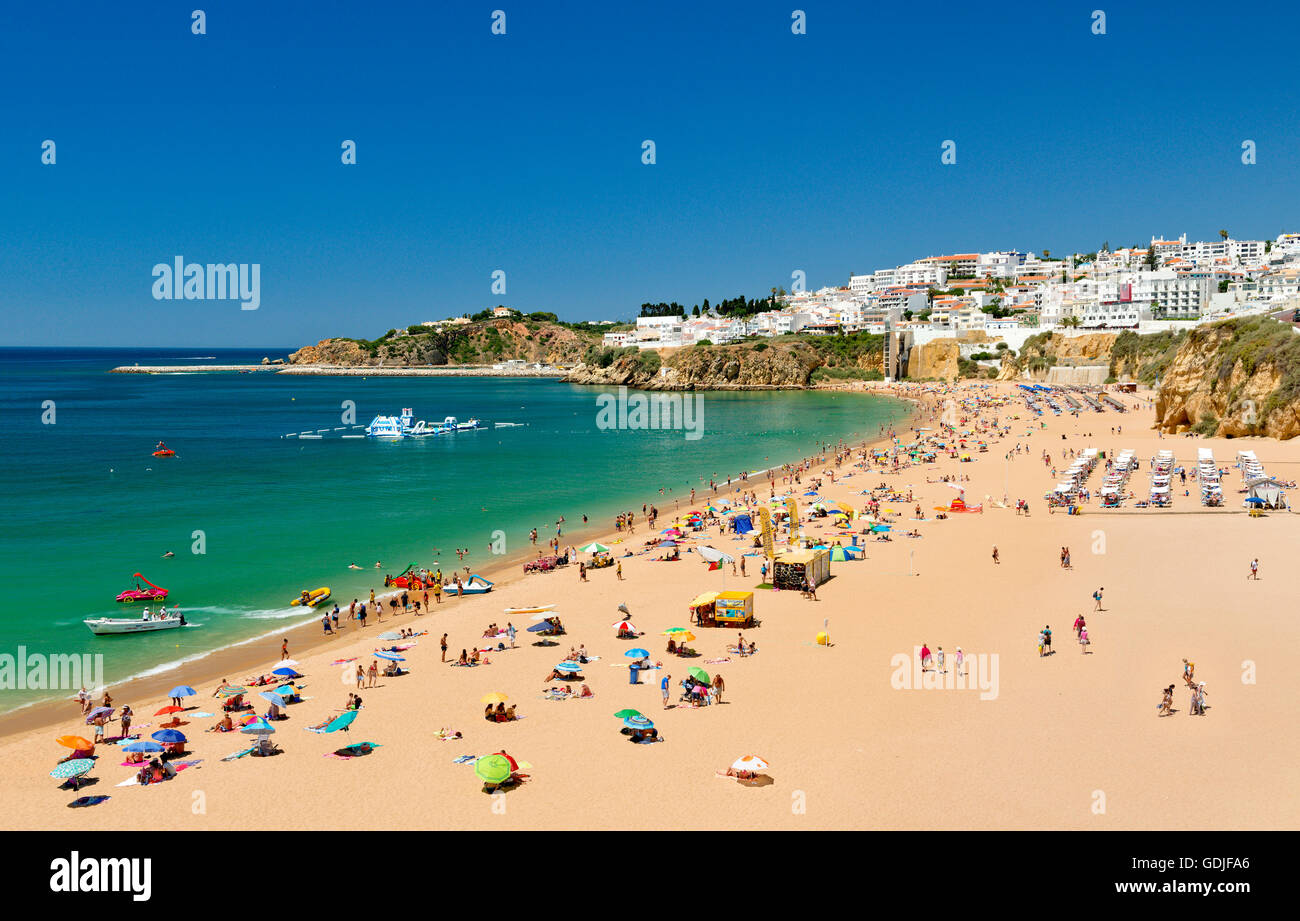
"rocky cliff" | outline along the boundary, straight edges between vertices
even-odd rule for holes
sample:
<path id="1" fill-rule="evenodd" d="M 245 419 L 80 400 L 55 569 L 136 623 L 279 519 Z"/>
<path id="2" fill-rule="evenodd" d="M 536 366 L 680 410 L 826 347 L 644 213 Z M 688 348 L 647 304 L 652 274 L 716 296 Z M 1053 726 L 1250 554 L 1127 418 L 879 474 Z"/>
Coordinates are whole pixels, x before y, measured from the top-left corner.
<path id="1" fill-rule="evenodd" d="M 1188 333 L 1163 375 L 1156 402 L 1156 425 L 1165 432 L 1176 433 L 1192 430 L 1206 435 L 1235 436 L 1260 435 L 1286 440 L 1300 434 L 1300 338 L 1289 325 L 1264 317 L 1250 317 L 1198 328 Z"/>
<path id="2" fill-rule="evenodd" d="M 959 374 L 960 349 L 956 339 L 945 338 L 914 346 L 908 355 L 907 377 L 911 379 L 932 379 L 955 380 Z"/>
<path id="3" fill-rule="evenodd" d="M 563 378 L 565 382 L 609 386 L 621 385 L 651 390 L 740 390 L 802 388 L 808 386 L 812 373 L 823 361 L 811 350 L 793 345 L 776 347 L 762 343 L 754 345 L 698 346 L 680 349 L 666 355 L 650 350 L 625 349 L 580 366 Z"/>
<path id="4" fill-rule="evenodd" d="M 574 328 L 550 322 L 502 318 L 442 327 L 413 327 L 404 331 L 391 330 L 377 341 L 340 338 L 322 340 L 317 345 L 304 347 L 289 356 L 289 363 L 351 367 L 404 367 L 439 366 L 449 364 L 487 364 L 513 359 L 557 365 L 579 364 L 585 351 L 601 340 L 600 332 Z"/>

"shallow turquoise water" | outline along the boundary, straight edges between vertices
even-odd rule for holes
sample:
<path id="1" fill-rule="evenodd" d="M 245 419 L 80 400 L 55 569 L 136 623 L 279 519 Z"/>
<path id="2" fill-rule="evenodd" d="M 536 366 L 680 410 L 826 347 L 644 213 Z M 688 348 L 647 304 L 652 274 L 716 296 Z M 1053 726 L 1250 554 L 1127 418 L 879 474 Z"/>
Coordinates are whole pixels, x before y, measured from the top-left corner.
<path id="1" fill-rule="evenodd" d="M 702 438 L 688 441 L 682 431 L 602 430 L 597 426 L 597 390 L 543 380 L 488 378 L 427 379 L 291 377 L 269 374 L 109 375 L 108 368 L 130 363 L 250 363 L 287 350 L 0 350 L 0 417 L 5 523 L 0 539 L 0 576 L 10 598 L 0 626 L 0 654 L 103 652 L 107 680 L 114 681 L 314 617 L 287 606 L 300 589 L 330 585 L 340 606 L 382 584 L 372 565 L 380 559 L 393 574 L 410 562 L 456 568 L 455 547 L 469 547 L 469 564 L 486 567 L 494 532 L 503 531 L 508 554 L 527 549 L 529 528 L 548 540 L 560 515 L 574 528 L 584 514 L 604 530 L 617 512 L 654 500 L 665 514 L 674 507 L 657 489 L 686 503 L 691 486 L 809 455 L 820 442 L 869 437 L 907 411 L 903 403 L 883 398 L 799 392 L 703 393 Z M 121 638 L 95 638 L 81 622 L 88 616 L 124 616 L 140 608 L 113 602 L 137 571 L 168 590 L 198 629 Z M 343 401 L 355 401 L 358 424 L 408 406 L 428 421 L 451 415 L 524 425 L 391 443 L 341 439 Z M 0 711 L 61 693 L 8 689 L 0 692 Z M 172 460 L 150 456 L 160 438 L 178 453 Z M 324 438 L 307 442 L 282 435 L 328 429 Z M 54 400 L 55 424 L 42 424 L 42 403 Z M 205 553 L 195 553 L 195 531 L 202 531 Z"/>

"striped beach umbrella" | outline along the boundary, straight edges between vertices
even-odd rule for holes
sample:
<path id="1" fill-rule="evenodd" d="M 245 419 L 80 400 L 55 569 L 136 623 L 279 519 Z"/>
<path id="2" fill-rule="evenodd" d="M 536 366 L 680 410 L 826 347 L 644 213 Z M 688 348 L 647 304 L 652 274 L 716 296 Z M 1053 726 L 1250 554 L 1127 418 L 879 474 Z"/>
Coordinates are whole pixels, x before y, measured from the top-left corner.
<path id="1" fill-rule="evenodd" d="M 376 652 L 372 654 L 377 658 L 380 658 L 391 661 L 397 662 L 406 661 L 405 658 L 397 654 L 389 652 Z"/>
<path id="2" fill-rule="evenodd" d="M 624 725 L 629 728 L 634 729 L 649 729 L 654 728 L 654 722 L 641 714 L 636 716 L 628 717 L 624 719 Z"/>

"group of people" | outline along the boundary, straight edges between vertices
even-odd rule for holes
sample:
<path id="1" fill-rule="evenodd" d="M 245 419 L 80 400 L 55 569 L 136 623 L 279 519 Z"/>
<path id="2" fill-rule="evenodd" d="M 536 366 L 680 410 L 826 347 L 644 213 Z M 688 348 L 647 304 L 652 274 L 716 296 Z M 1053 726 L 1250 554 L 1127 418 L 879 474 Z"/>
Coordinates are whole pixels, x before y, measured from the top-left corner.
<path id="1" fill-rule="evenodd" d="M 1207 708 L 1205 681 L 1195 681 L 1195 664 L 1183 658 L 1183 680 L 1185 685 L 1190 692 L 1190 699 L 1189 716 L 1204 715 Z M 1162 691 L 1162 699 L 1158 707 L 1158 716 L 1165 716 L 1173 714 L 1173 698 L 1175 685 L 1171 684 Z"/>
<path id="2" fill-rule="evenodd" d="M 946 657 L 943 647 L 939 645 L 932 653 L 927 644 L 921 643 L 919 654 L 922 672 L 931 671 L 946 675 Z M 956 674 L 960 676 L 963 672 L 965 655 L 962 647 L 956 646 L 955 663 Z"/>

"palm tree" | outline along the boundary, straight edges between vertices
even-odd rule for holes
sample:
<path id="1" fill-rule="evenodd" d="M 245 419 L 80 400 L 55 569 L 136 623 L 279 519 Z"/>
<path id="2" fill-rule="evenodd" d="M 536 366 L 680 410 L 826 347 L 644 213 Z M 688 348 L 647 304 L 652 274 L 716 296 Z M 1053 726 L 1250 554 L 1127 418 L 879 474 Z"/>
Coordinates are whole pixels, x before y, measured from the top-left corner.
<path id="1" fill-rule="evenodd" d="M 1229 238 L 1229 232 L 1225 229 L 1221 229 L 1219 232 L 1220 237 L 1225 241 Z"/>

